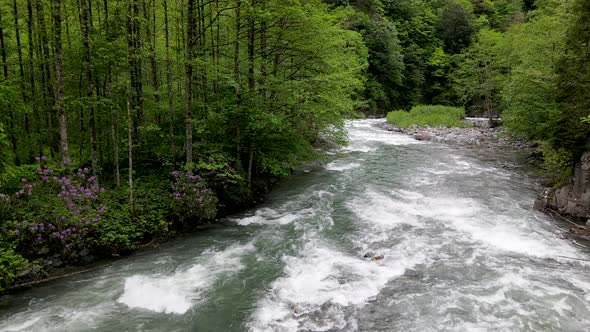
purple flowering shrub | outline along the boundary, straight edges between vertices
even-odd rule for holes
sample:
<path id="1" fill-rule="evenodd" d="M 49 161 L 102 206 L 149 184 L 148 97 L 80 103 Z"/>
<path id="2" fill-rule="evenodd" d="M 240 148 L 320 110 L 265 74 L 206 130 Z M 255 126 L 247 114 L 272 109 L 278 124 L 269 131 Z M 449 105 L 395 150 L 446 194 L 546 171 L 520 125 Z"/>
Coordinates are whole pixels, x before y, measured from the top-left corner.
<path id="1" fill-rule="evenodd" d="M 101 202 L 101 195 L 105 189 L 99 186 L 97 177 L 91 176 L 88 168 L 80 168 L 76 170 L 69 170 L 63 167 L 59 169 L 53 169 L 47 166 L 45 157 L 37 157 L 38 167 L 31 178 L 21 178 L 19 190 L 10 194 L 0 194 L 0 200 L 4 202 L 4 210 L 8 212 L 10 222 L 4 224 L 5 234 L 12 238 L 17 245 L 18 250 L 28 257 L 48 256 L 54 254 L 58 254 L 70 259 L 75 258 L 78 252 L 84 249 L 85 241 L 85 235 L 92 225 L 101 222 L 105 207 Z"/>
<path id="2" fill-rule="evenodd" d="M 200 221 L 214 218 L 217 212 L 217 199 L 211 190 L 207 188 L 206 184 L 203 178 L 198 175 L 194 175 L 190 172 L 180 172 L 176 171 L 172 173 L 174 178 L 174 182 L 172 187 L 173 191 L 171 195 L 172 199 L 172 207 L 175 214 L 179 217 L 181 221 L 190 220 Z"/>

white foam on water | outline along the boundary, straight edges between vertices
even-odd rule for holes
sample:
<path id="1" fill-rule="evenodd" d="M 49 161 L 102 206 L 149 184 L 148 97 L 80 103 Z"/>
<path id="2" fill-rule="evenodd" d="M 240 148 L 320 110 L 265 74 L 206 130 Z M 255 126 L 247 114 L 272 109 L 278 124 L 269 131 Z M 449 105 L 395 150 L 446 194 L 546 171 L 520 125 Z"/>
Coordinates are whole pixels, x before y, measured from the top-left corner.
<path id="1" fill-rule="evenodd" d="M 434 165 L 421 168 L 421 173 L 431 174 L 439 176 L 444 175 L 458 174 L 462 175 L 475 176 L 489 175 L 494 177 L 509 178 L 511 173 L 503 169 L 495 167 L 479 165 L 458 155 L 450 155 L 448 159 L 436 162 Z"/>
<path id="2" fill-rule="evenodd" d="M 385 122 L 385 119 L 368 119 L 364 120 L 356 120 L 347 122 L 347 129 L 349 144 L 341 150 L 348 151 L 369 152 L 377 150 L 380 145 L 398 145 L 421 144 L 425 144 L 425 142 L 419 141 L 407 135 L 387 131 L 376 126 Z"/>
<path id="3" fill-rule="evenodd" d="M 558 238 L 552 232 L 531 224 L 527 220 L 515 218 L 519 213 L 525 218 L 529 217 L 530 211 L 511 211 L 515 214 L 508 216 L 491 210 L 474 199 L 448 195 L 444 197 L 438 196 L 430 197 L 421 193 L 404 190 L 395 190 L 389 195 L 371 190 L 367 190 L 363 195 L 352 200 L 348 205 L 349 209 L 358 217 L 373 228 L 372 238 L 375 243 L 389 238 L 389 233 L 379 233 L 375 231 L 387 231 L 405 224 L 416 227 L 427 227 L 428 223 L 437 222 L 463 235 L 461 240 L 470 241 L 475 241 L 497 251 L 510 252 L 536 257 L 549 258 L 557 258 L 561 255 L 576 257 L 580 257 L 579 251 L 568 242 Z M 394 233 L 390 236 L 399 236 Z"/>
<path id="4" fill-rule="evenodd" d="M 325 331 L 336 328 L 341 328 L 351 323 L 341 308 L 349 306 L 362 307 L 371 298 L 377 295 L 389 280 L 403 274 L 406 269 L 416 264 L 416 258 L 387 256 L 381 261 L 374 261 L 346 254 L 315 241 L 311 241 L 306 244 L 301 256 L 297 257 L 288 256 L 283 258 L 286 264 L 284 276 L 274 281 L 267 296 L 259 302 L 249 325 L 252 331 L 296 331 L 300 329 L 318 331 Z M 318 320 L 317 315 L 322 316 Z"/>
<path id="5" fill-rule="evenodd" d="M 234 273 L 242 269 L 241 258 L 244 254 L 255 250 L 254 244 L 250 243 L 245 245 L 237 245 L 220 252 L 212 252 L 208 254 L 204 261 L 197 263 L 189 268 L 180 270 L 170 275 L 163 274 L 149 275 L 137 275 L 126 278 L 123 293 L 117 301 L 129 307 L 134 308 L 169 314 L 184 314 L 200 300 L 204 292 L 221 277 L 229 273 Z"/>
<path id="6" fill-rule="evenodd" d="M 331 171 L 344 171 L 353 169 L 357 168 L 361 166 L 361 164 L 352 162 L 335 161 L 330 163 L 325 166 L 325 169 Z"/>
<path id="7" fill-rule="evenodd" d="M 238 225 L 245 226 L 256 224 L 257 225 L 284 225 L 292 223 L 303 218 L 306 218 L 314 215 L 315 211 L 312 209 L 304 209 L 294 212 L 280 212 L 277 210 L 270 208 L 260 208 L 255 210 L 253 215 L 236 218 L 230 218 L 230 220 L 237 223 Z"/>
<path id="8" fill-rule="evenodd" d="M 36 303 L 31 301 L 27 310 L 13 315 L 8 319 L 0 322 L 0 331 L 28 331 L 57 331 L 62 332 L 88 330 L 103 318 L 109 315 L 117 310 L 115 301 L 104 300 L 113 298 L 118 294 L 114 288 L 107 291 L 97 289 L 94 284 L 75 290 L 84 294 L 84 300 L 76 295 L 43 299 Z"/>

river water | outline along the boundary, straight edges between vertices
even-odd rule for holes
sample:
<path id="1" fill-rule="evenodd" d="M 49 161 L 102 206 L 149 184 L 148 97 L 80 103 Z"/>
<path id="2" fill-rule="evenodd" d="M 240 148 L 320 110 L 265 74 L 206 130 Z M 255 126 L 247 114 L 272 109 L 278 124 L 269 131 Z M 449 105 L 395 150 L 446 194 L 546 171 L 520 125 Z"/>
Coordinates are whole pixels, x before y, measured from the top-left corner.
<path id="1" fill-rule="evenodd" d="M 375 126 L 380 120 L 360 120 L 348 124 L 350 145 L 335 153 L 331 162 L 290 177 L 270 194 L 265 205 L 227 219 L 221 226 L 164 244 L 157 250 L 145 251 L 90 272 L 47 284 L 12 296 L 0 308 L 0 331 L 436 331 L 590 331 L 590 264 L 560 257 L 587 258 L 587 254 L 559 236 L 559 230 L 552 220 L 530 208 L 540 186 L 526 171 L 514 167 L 514 156 L 498 157 L 472 150 L 416 141 L 404 135 L 383 131 Z M 362 257 L 368 253 L 384 258 L 378 261 Z"/>

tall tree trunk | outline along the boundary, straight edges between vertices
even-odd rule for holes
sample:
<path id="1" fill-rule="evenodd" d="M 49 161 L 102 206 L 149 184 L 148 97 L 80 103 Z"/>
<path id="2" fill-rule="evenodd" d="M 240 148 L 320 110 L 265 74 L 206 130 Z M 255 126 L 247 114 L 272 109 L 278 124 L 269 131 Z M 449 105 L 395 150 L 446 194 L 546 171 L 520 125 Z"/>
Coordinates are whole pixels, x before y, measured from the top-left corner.
<path id="1" fill-rule="evenodd" d="M 188 0 L 187 17 L 187 44 L 186 75 L 186 117 L 185 121 L 186 129 L 186 163 L 190 165 L 193 163 L 192 121 L 193 87 L 193 65 L 195 50 L 195 45 L 196 43 L 195 38 L 197 38 L 196 31 L 196 22 L 194 0 Z"/>
<path id="2" fill-rule="evenodd" d="M 19 66 L 20 82 L 23 98 L 23 100 L 27 100 L 26 95 L 24 83 L 25 78 L 23 60 L 22 49 L 21 44 L 19 24 L 18 20 L 19 18 L 18 11 L 17 0 L 13 0 L 14 25 L 15 29 L 15 33 L 17 45 L 17 50 Z"/>
<path id="3" fill-rule="evenodd" d="M 234 72 L 236 105 L 238 113 L 240 112 L 241 100 L 240 73 L 240 64 L 239 60 L 240 52 L 240 38 L 241 16 L 241 0 L 236 0 L 235 15 L 235 30 L 234 53 Z M 240 122 L 238 119 L 236 127 L 236 165 L 240 171 L 243 169 L 241 159 L 241 137 Z"/>
<path id="4" fill-rule="evenodd" d="M 110 103 L 111 125 L 111 137 L 113 144 L 113 158 L 115 168 L 115 172 L 114 177 L 116 186 L 119 187 L 120 185 L 120 165 L 119 161 L 120 157 L 119 152 L 119 112 L 117 107 L 114 107 L 114 103 L 112 93 L 112 66 L 109 62 L 108 68 L 106 88 L 107 93 L 107 97 Z M 106 31 L 108 37 L 110 29 L 109 13 L 107 0 L 103 1 Z M 115 68 L 115 72 L 117 72 L 116 67 Z"/>
<path id="5" fill-rule="evenodd" d="M 63 67 L 63 58 L 61 24 L 61 0 L 53 0 L 52 7 L 53 11 L 55 52 L 56 91 L 56 102 L 55 107 L 58 115 L 59 133 L 59 147 L 62 163 L 65 164 L 69 163 L 68 139 L 67 134 L 67 119 L 64 106 L 64 90 Z"/>
<path id="6" fill-rule="evenodd" d="M 39 113 L 38 110 L 38 101 L 37 90 L 35 82 L 35 62 L 34 58 L 35 52 L 35 47 L 33 29 L 34 20 L 33 11 L 31 0 L 27 0 L 27 10 L 28 18 L 27 22 L 28 42 L 28 50 L 29 76 L 29 80 L 31 93 L 32 105 L 32 109 L 33 119 L 35 119 L 35 115 Z M 40 137 L 37 137 L 37 147 L 39 150 L 39 155 L 43 154 L 42 153 L 42 143 Z M 30 121 L 27 114 L 25 118 L 27 133 L 30 133 Z M 39 127 L 35 125 L 35 129 L 39 135 Z"/>
<path id="7" fill-rule="evenodd" d="M 137 157 L 140 153 L 142 143 L 141 134 L 141 129 L 143 126 L 144 117 L 143 110 L 143 83 L 142 72 L 141 49 L 141 19 L 139 16 L 139 9 L 138 0 L 128 0 L 128 10 L 131 21 L 129 26 L 128 24 L 129 34 L 128 42 L 130 49 L 130 67 L 132 70 L 131 83 L 133 91 L 133 106 L 136 120 L 134 127 L 136 146 L 135 153 Z"/>
<path id="8" fill-rule="evenodd" d="M 1 22 L 2 20 L 2 8 L 0 8 L 0 53 L 2 60 L 3 74 L 5 79 L 8 79 L 8 69 L 7 58 L 6 47 L 4 37 L 4 30 Z"/>
<path id="9" fill-rule="evenodd" d="M 97 175 L 98 162 L 97 157 L 97 145 L 96 132 L 94 108 L 94 91 L 91 66 L 90 40 L 89 35 L 89 29 L 88 25 L 89 21 L 89 9 L 87 0 L 81 0 L 81 29 L 83 40 L 83 64 L 86 80 L 86 93 L 88 100 L 88 109 L 90 132 L 91 158 L 92 170 L 94 176 Z"/>
<path id="10" fill-rule="evenodd" d="M 128 72 L 128 75 L 126 85 L 126 101 L 128 129 L 127 131 L 128 145 L 128 182 L 129 190 L 128 203 L 132 220 L 134 220 L 135 213 L 134 206 L 133 174 L 133 134 L 134 130 L 133 125 L 134 124 L 131 103 L 131 82 L 133 74 L 133 69 L 130 65 Z M 133 63 L 131 52 L 131 47 L 133 46 L 132 39 L 132 35 L 133 31 L 132 26 L 132 14 L 130 2 L 135 0 L 127 0 L 127 18 L 126 22 L 127 28 L 127 58 L 129 64 Z"/>
<path id="11" fill-rule="evenodd" d="M 262 97 L 263 102 L 266 109 L 266 100 L 267 96 L 266 91 L 266 82 L 268 74 L 267 71 L 267 55 L 268 57 L 267 50 L 267 25 L 264 16 L 261 20 L 260 37 L 260 47 L 261 65 L 260 88 L 260 93 Z M 262 10 L 265 11 L 266 9 L 266 5 L 265 1 L 262 1 Z"/>
<path id="12" fill-rule="evenodd" d="M 255 44 L 255 18 L 254 14 L 255 4 L 255 0 L 251 0 L 251 8 L 248 19 L 248 86 L 251 98 L 254 96 L 255 82 L 254 62 Z M 249 154 L 247 174 L 247 178 L 248 184 L 251 184 L 252 170 L 254 154 L 254 142 L 251 142 L 249 148 Z"/>
<path id="13" fill-rule="evenodd" d="M 43 106 L 45 106 L 46 121 L 45 128 L 46 126 L 47 142 L 49 143 L 50 151 L 52 155 L 59 149 L 56 144 L 55 136 L 56 132 L 53 124 L 56 113 L 52 106 L 54 103 L 50 64 L 50 59 L 49 44 L 45 20 L 45 14 L 42 1 L 40 0 L 36 0 L 36 7 L 39 36 L 39 51 L 41 59 L 41 67 L 42 71 L 41 82 Z"/>
<path id="14" fill-rule="evenodd" d="M 251 9 L 250 14 L 248 18 L 248 86 L 251 94 L 253 95 L 255 86 L 254 65 L 255 38 L 255 18 L 254 16 L 255 0 L 251 0 Z"/>
<path id="15" fill-rule="evenodd" d="M 107 93 L 107 97 L 109 98 L 111 105 L 111 133 L 113 145 L 114 160 L 115 172 L 114 176 L 115 178 L 115 183 L 118 188 L 120 186 L 120 182 L 119 145 L 119 128 L 118 121 L 119 117 L 118 112 L 118 107 L 113 107 L 112 90 L 112 73 L 110 65 L 108 71 Z"/>
<path id="16" fill-rule="evenodd" d="M 164 4 L 165 33 L 166 57 L 166 66 L 167 88 L 168 102 L 169 122 L 170 120 L 169 129 L 169 136 L 171 152 L 172 159 L 173 169 L 176 169 L 176 151 L 174 137 L 174 104 L 172 88 L 172 62 L 170 56 L 169 30 L 168 19 L 168 11 L 167 0 L 164 0 L 163 4 Z"/>

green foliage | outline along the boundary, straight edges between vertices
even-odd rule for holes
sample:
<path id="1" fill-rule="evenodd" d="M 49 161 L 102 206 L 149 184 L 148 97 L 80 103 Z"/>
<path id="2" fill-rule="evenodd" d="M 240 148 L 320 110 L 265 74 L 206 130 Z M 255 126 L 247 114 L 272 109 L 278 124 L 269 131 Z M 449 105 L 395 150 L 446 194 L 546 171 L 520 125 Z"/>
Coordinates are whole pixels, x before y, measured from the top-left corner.
<path id="1" fill-rule="evenodd" d="M 28 265 L 28 261 L 19 254 L 14 251 L 14 245 L 9 242 L 5 241 L 5 238 L 0 238 L 0 294 L 17 279 L 18 276 L 26 269 Z"/>
<path id="2" fill-rule="evenodd" d="M 10 152 L 10 144 L 6 135 L 3 128 L 2 122 L 0 122 L 0 187 L 6 183 L 8 179 L 14 176 L 13 160 L 12 156 Z"/>
<path id="3" fill-rule="evenodd" d="M 453 78 L 455 85 L 455 89 L 470 113 L 487 117 L 496 116 L 502 113 L 503 106 L 500 92 L 504 83 L 506 67 L 504 60 L 502 51 L 503 35 L 496 31 L 488 29 L 483 29 L 478 32 L 476 41 L 460 55 L 456 55 L 454 60 L 457 64 L 457 68 L 453 74 Z"/>
<path id="4" fill-rule="evenodd" d="M 530 139 L 544 140 L 550 128 L 558 117 L 560 112 L 556 91 L 559 79 L 555 69 L 564 54 L 566 32 L 568 17 L 564 12 L 558 12 L 551 15 L 534 15 L 530 22 L 512 27 L 506 34 L 506 58 L 511 59 L 512 67 L 502 92 L 506 108 L 503 114 L 504 125 L 514 134 Z"/>
<path id="5" fill-rule="evenodd" d="M 476 31 L 476 27 L 473 21 L 473 18 L 470 12 L 470 3 L 467 1 L 462 2 L 453 0 L 448 0 L 441 9 L 439 15 L 439 35 L 444 44 L 444 49 L 446 53 L 452 54 L 456 54 L 471 44 L 472 37 Z"/>
<path id="6" fill-rule="evenodd" d="M 555 188 L 559 188 L 566 184 L 567 180 L 573 174 L 574 158 L 573 152 L 565 148 L 556 148 L 547 142 L 539 142 L 539 150 L 543 156 L 544 164 L 547 170 L 547 174 L 550 178 L 551 182 Z"/>
<path id="7" fill-rule="evenodd" d="M 422 106 L 414 106 L 409 112 L 403 111 L 398 111 L 390 112 L 387 116 L 387 121 L 391 124 L 404 128 L 415 126 L 446 127 L 471 127 L 469 123 L 462 121 L 465 116 L 465 112 L 463 108 L 435 105 L 424 105 Z"/>

